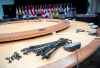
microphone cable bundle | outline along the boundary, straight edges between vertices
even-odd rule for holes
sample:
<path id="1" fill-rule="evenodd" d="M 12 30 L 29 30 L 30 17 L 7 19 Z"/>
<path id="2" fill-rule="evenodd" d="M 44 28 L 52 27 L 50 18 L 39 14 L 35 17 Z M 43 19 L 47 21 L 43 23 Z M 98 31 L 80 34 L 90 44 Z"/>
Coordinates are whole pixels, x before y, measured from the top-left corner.
<path id="1" fill-rule="evenodd" d="M 57 41 L 55 41 L 48 43 L 38 45 L 32 46 L 31 46 L 27 48 L 22 49 L 20 52 L 24 54 L 22 55 L 28 55 L 30 53 L 35 53 L 37 57 L 38 56 L 41 56 L 43 60 L 44 59 L 49 59 L 54 52 L 61 47 L 65 48 L 63 49 L 70 52 L 71 52 L 76 50 L 80 48 L 81 47 L 81 43 L 79 42 L 73 43 L 72 40 L 62 38 L 58 39 Z M 12 56 L 8 57 L 6 57 L 6 61 L 7 60 L 10 62 L 8 63 L 12 63 L 12 61 L 16 60 L 20 60 L 22 57 L 19 53 L 15 52 L 14 53 Z"/>

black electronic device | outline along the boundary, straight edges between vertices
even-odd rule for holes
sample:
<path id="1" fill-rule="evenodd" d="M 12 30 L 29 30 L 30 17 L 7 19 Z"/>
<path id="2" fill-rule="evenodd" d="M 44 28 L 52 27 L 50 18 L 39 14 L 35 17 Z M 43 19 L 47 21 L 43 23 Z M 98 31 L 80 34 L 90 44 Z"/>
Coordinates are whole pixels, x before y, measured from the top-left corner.
<path id="1" fill-rule="evenodd" d="M 64 46 L 64 49 L 67 51 L 74 51 L 80 48 L 81 47 L 81 43 L 80 42 L 77 42 L 73 43 L 69 43 L 71 44 L 66 43 Z"/>
<path id="2" fill-rule="evenodd" d="M 20 51 L 23 52 L 24 55 L 28 55 L 30 53 L 35 53 L 37 57 L 38 56 L 42 56 L 42 59 L 48 59 L 51 55 L 54 51 L 55 53 L 55 51 L 66 43 L 72 42 L 70 41 L 72 40 L 61 38 L 59 40 L 52 42 L 38 45 L 29 47 L 30 48 L 25 48 Z"/>

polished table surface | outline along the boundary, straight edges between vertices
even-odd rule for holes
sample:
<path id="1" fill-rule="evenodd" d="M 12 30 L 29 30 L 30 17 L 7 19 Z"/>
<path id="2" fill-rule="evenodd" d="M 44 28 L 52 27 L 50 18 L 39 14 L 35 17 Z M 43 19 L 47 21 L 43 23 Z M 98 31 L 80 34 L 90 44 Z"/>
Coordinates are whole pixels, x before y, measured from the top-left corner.
<path id="1" fill-rule="evenodd" d="M 65 20 L 57 19 L 35 19 L 33 20 L 27 20 L 13 21 L 5 22 L 8 24 L 1 24 L 0 27 L 0 42 L 12 41 L 17 40 L 25 39 L 39 36 L 45 35 L 53 32 L 62 30 L 69 27 L 70 25 L 68 21 L 65 22 Z"/>
<path id="2" fill-rule="evenodd" d="M 79 62 L 83 61 L 85 59 L 94 52 L 99 45 L 100 43 L 100 39 L 96 39 L 95 41 L 96 36 L 87 35 L 89 34 L 86 32 L 82 32 L 76 33 L 76 29 L 79 28 L 86 30 L 90 30 L 90 28 L 89 28 L 87 23 L 78 21 L 70 21 L 71 26 L 67 29 L 64 30 L 57 33 L 54 32 L 50 35 L 48 35 L 40 37 L 34 38 L 23 40 L 10 42 L 0 43 L 0 68 L 65 68 L 70 67 L 76 64 L 77 62 L 77 55 L 78 57 Z M 40 44 L 54 41 L 59 39 L 60 38 L 66 38 L 70 39 L 74 42 L 81 42 L 81 44 L 82 44 L 80 49 L 76 51 L 72 52 L 65 51 L 63 48 L 60 48 L 54 53 L 52 55 L 49 59 L 41 60 L 41 56 L 38 56 L 38 57 L 34 54 L 26 55 L 22 55 L 20 52 L 21 49 L 28 47 L 34 45 L 32 46 Z M 10 64 L 5 59 L 5 57 L 11 56 L 15 51 L 19 52 L 22 56 L 22 59 L 18 61 L 16 60 Z M 93 45 L 90 45 L 91 44 Z"/>

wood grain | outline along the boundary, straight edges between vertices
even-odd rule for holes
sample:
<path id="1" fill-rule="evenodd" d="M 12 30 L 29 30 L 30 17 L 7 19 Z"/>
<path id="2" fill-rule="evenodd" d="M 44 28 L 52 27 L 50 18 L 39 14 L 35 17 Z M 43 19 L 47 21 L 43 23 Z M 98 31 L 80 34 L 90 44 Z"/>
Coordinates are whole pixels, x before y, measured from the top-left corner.
<path id="1" fill-rule="evenodd" d="M 57 20 L 59 21 L 55 20 L 57 21 L 53 20 L 50 20 L 52 21 L 44 19 L 43 18 L 43 22 L 42 20 L 38 22 L 34 21 L 36 22 L 32 21 L 27 21 L 29 22 L 22 21 L 25 23 L 16 23 L 12 22 L 14 23 L 9 25 L 8 23 L 8 25 L 6 24 L 0 26 L 0 32 L 1 30 L 0 35 L 0 42 L 3 42 L 16 40 L 25 39 L 35 37 L 48 34 L 54 32 L 62 30 L 69 27 L 70 26 L 69 23 L 66 23 L 62 20 Z M 26 27 L 29 25 L 32 25 L 30 27 Z M 38 29 L 35 29 L 35 27 L 38 27 Z M 40 26 L 38 25 L 41 24 Z M 21 28 L 24 27 L 26 28 Z M 45 27 L 42 27 L 43 26 Z"/>

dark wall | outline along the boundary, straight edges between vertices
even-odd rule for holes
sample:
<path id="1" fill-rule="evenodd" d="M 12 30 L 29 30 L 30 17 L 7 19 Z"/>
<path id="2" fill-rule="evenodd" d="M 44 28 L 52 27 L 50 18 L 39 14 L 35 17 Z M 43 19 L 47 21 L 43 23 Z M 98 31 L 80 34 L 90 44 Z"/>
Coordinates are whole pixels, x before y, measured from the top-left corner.
<path id="1" fill-rule="evenodd" d="M 71 0 L 72 3 L 75 8 L 76 6 L 77 13 L 79 14 L 83 14 L 87 13 L 88 8 L 89 6 L 89 4 L 88 0 Z"/>
<path id="2" fill-rule="evenodd" d="M 16 15 L 16 10 L 15 5 L 3 5 L 4 17 L 5 18 L 14 18 Z"/>
<path id="3" fill-rule="evenodd" d="M 72 6 L 76 8 L 78 14 L 83 14 L 87 13 L 88 8 L 89 4 L 88 0 L 15 0 L 15 4 L 17 5 L 21 5 L 34 4 L 34 5 L 37 4 L 53 4 L 64 3 L 69 4 L 67 3 L 72 3 Z"/>
<path id="4" fill-rule="evenodd" d="M 16 5 L 19 4 L 54 4 L 61 3 L 65 3 L 69 1 L 67 0 L 15 0 Z"/>
<path id="5" fill-rule="evenodd" d="M 96 12 L 99 13 L 100 13 L 100 0 L 96 0 Z"/>

